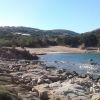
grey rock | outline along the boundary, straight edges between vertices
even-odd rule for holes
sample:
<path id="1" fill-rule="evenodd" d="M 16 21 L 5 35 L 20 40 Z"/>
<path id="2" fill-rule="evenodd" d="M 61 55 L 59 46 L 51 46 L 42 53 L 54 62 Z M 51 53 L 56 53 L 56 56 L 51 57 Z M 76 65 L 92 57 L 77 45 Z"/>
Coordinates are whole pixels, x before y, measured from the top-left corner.
<path id="1" fill-rule="evenodd" d="M 69 75 L 68 77 L 69 79 L 73 78 L 73 75 Z"/>
<path id="2" fill-rule="evenodd" d="M 44 82 L 49 84 L 53 82 L 49 79 L 44 79 Z"/>
<path id="3" fill-rule="evenodd" d="M 37 82 L 37 84 L 43 84 L 44 83 L 44 79 L 43 78 L 39 78 Z"/>
<path id="4" fill-rule="evenodd" d="M 48 76 L 48 80 L 49 78 L 52 82 L 56 82 L 60 80 L 60 77 L 58 76 Z"/>
<path id="5" fill-rule="evenodd" d="M 48 78 L 47 75 L 43 75 L 39 78 L 47 79 Z"/>
<path id="6" fill-rule="evenodd" d="M 32 81 L 30 82 L 32 86 L 35 86 L 37 84 L 37 80 L 36 79 L 32 79 Z"/>
<path id="7" fill-rule="evenodd" d="M 67 70 L 63 69 L 59 69 L 58 71 L 57 69 L 57 74 L 62 74 Z"/>
<path id="8" fill-rule="evenodd" d="M 32 78 L 31 80 L 31 77 L 27 76 L 23 78 L 24 82 L 24 83 L 28 83 L 31 82 Z"/>

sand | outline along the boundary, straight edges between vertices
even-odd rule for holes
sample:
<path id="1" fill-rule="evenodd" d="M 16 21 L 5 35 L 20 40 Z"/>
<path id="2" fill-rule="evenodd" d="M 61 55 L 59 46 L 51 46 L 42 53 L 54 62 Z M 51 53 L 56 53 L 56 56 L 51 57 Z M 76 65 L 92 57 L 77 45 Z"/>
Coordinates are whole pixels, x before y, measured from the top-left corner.
<path id="1" fill-rule="evenodd" d="M 31 53 L 41 54 L 50 53 L 83 53 L 87 51 L 85 50 L 83 50 L 79 48 L 72 48 L 64 46 L 49 46 L 51 47 L 43 48 L 26 48 L 26 50 L 27 50 Z"/>

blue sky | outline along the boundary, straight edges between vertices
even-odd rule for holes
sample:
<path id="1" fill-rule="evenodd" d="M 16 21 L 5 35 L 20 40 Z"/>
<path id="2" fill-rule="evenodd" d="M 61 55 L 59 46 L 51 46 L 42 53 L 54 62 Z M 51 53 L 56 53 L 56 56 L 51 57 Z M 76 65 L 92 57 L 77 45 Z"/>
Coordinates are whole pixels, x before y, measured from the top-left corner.
<path id="1" fill-rule="evenodd" d="M 100 28 L 100 0 L 0 0 L 0 26 L 24 26 L 36 28 L 48 30 L 46 29 L 65 29 L 74 31 L 82 33 L 83 32 L 90 31 L 95 29 Z"/>

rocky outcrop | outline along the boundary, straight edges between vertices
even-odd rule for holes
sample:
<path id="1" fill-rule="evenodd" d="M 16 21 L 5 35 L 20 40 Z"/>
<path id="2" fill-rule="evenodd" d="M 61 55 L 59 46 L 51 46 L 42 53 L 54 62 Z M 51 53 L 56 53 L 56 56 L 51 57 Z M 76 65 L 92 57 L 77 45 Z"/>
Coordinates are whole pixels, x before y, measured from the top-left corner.
<path id="1" fill-rule="evenodd" d="M 17 60 L 21 59 L 32 60 L 37 60 L 40 58 L 36 55 L 33 55 L 28 52 L 29 51 L 24 50 L 20 50 L 13 48 L 0 48 L 0 58 L 3 59 L 9 60 L 12 59 L 19 59 Z"/>
<path id="2" fill-rule="evenodd" d="M 47 65 L 45 65 L 38 63 L 33 63 L 33 61 L 25 60 L 21 60 L 19 61 L 16 60 L 12 61 L 0 61 L 0 82 L 7 85 L 5 85 L 5 86 L 13 84 L 15 86 L 11 86 L 17 91 L 18 96 L 22 99 L 27 100 L 35 99 L 33 100 L 50 100 L 54 99 L 61 100 L 82 100 L 95 100 L 97 97 L 97 100 L 99 100 L 100 88 L 100 81 L 98 77 L 98 79 L 94 79 L 89 76 L 91 75 L 83 75 L 85 74 L 80 75 L 74 71 L 73 72 L 67 71 L 69 70 L 63 69 L 47 68 L 43 67 Z"/>

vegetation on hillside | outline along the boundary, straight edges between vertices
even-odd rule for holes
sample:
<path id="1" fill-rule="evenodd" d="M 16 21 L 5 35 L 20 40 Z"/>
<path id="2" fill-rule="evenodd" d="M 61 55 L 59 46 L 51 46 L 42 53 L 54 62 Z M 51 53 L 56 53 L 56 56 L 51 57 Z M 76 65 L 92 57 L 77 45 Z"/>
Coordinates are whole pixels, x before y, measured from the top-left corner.
<path id="1" fill-rule="evenodd" d="M 33 28 L 23 27 L 0 27 L 0 45 L 1 47 L 4 46 L 10 47 L 14 45 L 14 46 L 29 47 L 44 47 L 60 45 L 68 46 L 73 47 L 78 47 L 83 44 L 86 46 L 84 47 L 95 47 L 100 45 L 100 29 L 95 30 L 90 32 L 82 33 L 84 34 L 79 34 L 75 32 L 67 30 L 55 29 L 57 30 L 41 30 Z"/>

